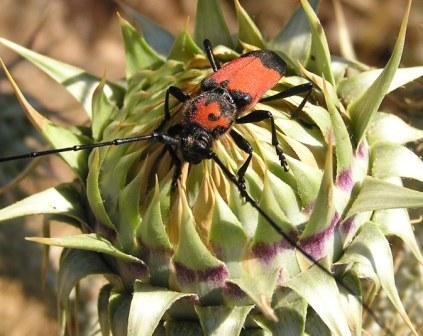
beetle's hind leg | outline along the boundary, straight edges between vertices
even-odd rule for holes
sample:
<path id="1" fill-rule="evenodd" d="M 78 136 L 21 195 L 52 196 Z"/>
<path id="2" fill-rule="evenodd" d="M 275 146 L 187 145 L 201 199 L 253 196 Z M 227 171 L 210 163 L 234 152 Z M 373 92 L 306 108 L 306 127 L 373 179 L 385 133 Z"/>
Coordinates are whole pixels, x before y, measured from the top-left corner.
<path id="1" fill-rule="evenodd" d="M 248 154 L 248 155 L 247 159 L 239 169 L 237 173 L 238 183 L 238 185 L 242 187 L 245 191 L 245 179 L 244 177 L 247 169 L 251 161 L 252 157 L 253 150 L 252 147 L 248 141 L 244 138 L 237 132 L 235 130 L 231 130 L 230 135 L 234 141 L 237 146 L 243 151 Z"/>
<path id="2" fill-rule="evenodd" d="M 310 82 L 306 83 L 295 86 L 271 96 L 267 97 L 261 99 L 260 102 L 267 102 L 287 98 L 296 95 L 300 94 L 305 93 L 305 95 L 299 106 L 297 107 L 291 115 L 291 119 L 299 119 L 300 113 L 301 113 L 311 94 L 314 85 Z"/>
<path id="3" fill-rule="evenodd" d="M 236 120 L 236 124 L 241 124 L 254 123 L 259 122 L 265 120 L 270 120 L 271 124 L 271 129 L 272 143 L 278 156 L 280 162 L 285 171 L 288 171 L 288 164 L 285 156 L 281 148 L 277 137 L 275 124 L 273 116 L 271 112 L 266 110 L 255 110 L 249 114 Z"/>

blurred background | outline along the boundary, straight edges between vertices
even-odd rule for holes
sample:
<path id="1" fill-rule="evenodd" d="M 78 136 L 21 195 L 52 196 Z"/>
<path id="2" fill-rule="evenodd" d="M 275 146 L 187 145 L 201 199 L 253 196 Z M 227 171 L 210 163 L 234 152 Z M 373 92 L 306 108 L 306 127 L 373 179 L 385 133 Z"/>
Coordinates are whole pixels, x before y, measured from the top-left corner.
<path id="1" fill-rule="evenodd" d="M 1 0 L 0 23 L 0 36 L 67 63 L 73 64 L 101 77 L 104 73 L 110 79 L 118 79 L 124 76 L 124 57 L 116 13 L 120 9 L 113 0 Z M 44 286 L 41 285 L 41 270 L 43 266 L 43 251 L 39 246 L 24 240 L 25 236 L 42 235 L 43 219 L 37 216 L 0 225 L 0 336 L 51 335 L 57 331 L 55 297 L 55 278 L 60 250 L 52 248 L 50 252 L 50 264 Z M 358 60 L 376 67 L 382 67 L 388 60 L 396 38 L 406 2 L 405 0 L 339 0 L 344 12 Z M 57 84 L 30 64 L 0 45 L 0 56 L 8 66 L 20 87 L 36 108 L 61 125 L 81 124 L 87 122 L 79 104 Z M 25 196 L 72 179 L 70 172 L 58 158 L 50 157 L 37 162 L 30 175 L 22 180 L 13 190 L 9 190 L 7 183 L 24 169 L 28 163 L 0 166 L 0 203 L 1 207 Z M 26 120 L 2 72 L 0 78 L 0 156 L 42 147 L 42 143 Z M 193 30 L 196 5 L 196 0 L 122 0 L 176 35 L 186 24 Z M 406 308 L 410 313 L 411 320 L 417 324 L 421 323 L 422 307 L 413 303 L 419 300 L 423 304 L 422 280 L 417 271 L 419 267 L 397 241 L 393 240 L 398 277 L 397 282 L 403 297 L 411 302 Z M 298 4 L 298 0 L 240 0 L 267 38 L 274 36 L 289 17 Z M 422 79 L 409 86 L 398 90 L 386 100 L 384 109 L 398 113 L 409 122 L 422 128 L 423 98 Z M 423 0 L 414 0 L 403 59 L 403 66 L 423 65 Z M 332 54 L 340 55 L 338 28 L 332 0 L 321 0 L 319 16 L 326 31 Z M 236 31 L 236 24 L 233 0 L 222 0 L 221 4 L 228 24 L 232 31 Z M 84 302 L 93 302 L 99 285 L 91 279 L 81 289 Z M 387 318 L 400 322 L 382 296 L 373 307 L 385 313 Z M 58 224 L 52 226 L 52 235 L 71 234 L 71 229 Z M 422 242 L 423 235 L 418 213 L 411 213 L 416 220 L 416 232 Z M 81 307 L 89 313 L 95 311 L 95 304 Z M 398 335 L 407 335 L 406 329 L 398 329 Z M 87 319 L 84 326 L 97 322 Z M 416 150 L 422 152 L 422 148 L 417 146 Z"/>

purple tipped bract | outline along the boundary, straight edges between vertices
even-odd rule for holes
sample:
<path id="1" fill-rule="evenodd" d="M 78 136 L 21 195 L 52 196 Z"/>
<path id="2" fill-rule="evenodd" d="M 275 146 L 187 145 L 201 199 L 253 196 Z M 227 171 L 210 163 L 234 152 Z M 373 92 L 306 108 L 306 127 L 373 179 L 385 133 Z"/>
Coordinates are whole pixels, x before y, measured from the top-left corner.
<path id="1" fill-rule="evenodd" d="M 261 261 L 265 263 L 269 263 L 272 262 L 275 257 L 282 251 L 286 249 L 288 249 L 292 246 L 284 239 L 277 242 L 271 244 L 267 244 L 263 242 L 257 243 L 252 247 L 252 252 L 254 256 L 255 257 Z"/>
<path id="2" fill-rule="evenodd" d="M 353 176 L 352 178 L 352 173 L 351 169 L 344 169 L 339 175 L 337 179 L 336 185 L 341 189 L 346 192 L 350 192 L 352 189 L 354 185 Z"/>
<path id="3" fill-rule="evenodd" d="M 189 268 L 181 263 L 175 262 L 174 264 L 176 273 L 176 277 L 178 281 L 182 284 L 188 284 L 199 281 L 206 282 L 211 282 L 215 284 L 222 284 L 228 278 L 229 274 L 227 268 L 223 265 L 216 267 L 212 267 L 202 270 L 196 270 Z"/>
<path id="4" fill-rule="evenodd" d="M 328 240 L 333 236 L 334 231 L 335 227 L 338 222 L 340 217 L 336 211 L 331 221 L 331 225 L 324 230 L 301 241 L 300 244 L 303 249 L 315 259 L 318 260 L 322 258 L 326 255 L 326 249 Z"/>

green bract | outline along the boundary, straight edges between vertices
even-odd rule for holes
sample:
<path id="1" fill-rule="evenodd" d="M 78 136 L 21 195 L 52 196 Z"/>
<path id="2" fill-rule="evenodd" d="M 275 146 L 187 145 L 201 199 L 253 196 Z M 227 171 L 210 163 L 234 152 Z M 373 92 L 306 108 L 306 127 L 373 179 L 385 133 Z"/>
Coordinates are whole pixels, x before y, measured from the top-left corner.
<path id="1" fill-rule="evenodd" d="M 103 335 L 324 335 L 361 335 L 362 325 L 363 278 L 382 288 L 412 332 L 417 334 L 402 305 L 395 285 L 392 256 L 386 236 L 395 235 L 402 239 L 419 261 L 423 262 L 407 213 L 402 208 L 423 207 L 423 193 L 403 187 L 399 176 L 423 181 L 423 162 L 404 144 L 423 138 L 423 131 L 412 128 L 398 117 L 377 111 L 386 93 L 423 75 L 423 67 L 397 70 L 400 62 L 411 1 L 408 5 L 392 56 L 384 69 L 367 70 L 359 63 L 331 57 L 323 29 L 315 12 L 319 1 L 304 1 L 284 28 L 272 41 L 266 41 L 239 2 L 235 1 L 239 30 L 235 36 L 230 33 L 216 0 L 198 0 L 194 38 L 186 30 L 175 37 L 146 18 L 127 9 L 144 33 L 140 34 L 129 22 L 120 18 L 126 58 L 126 79 L 118 83 L 102 80 L 79 69 L 38 54 L 4 39 L 0 42 L 27 59 L 64 86 L 84 107 L 92 121 L 90 133 L 80 128 L 63 128 L 46 119 L 31 106 L 3 66 L 19 100 L 31 122 L 54 148 L 151 133 L 162 121 L 165 91 L 171 84 L 193 94 L 211 70 L 200 46 L 204 38 L 210 39 L 220 60 L 232 60 L 248 49 L 267 48 L 276 51 L 289 65 L 289 73 L 273 90 L 280 91 L 307 81 L 313 82 L 315 88 L 300 120 L 290 119 L 290 112 L 301 103 L 301 97 L 291 97 L 283 101 L 257 105 L 257 109 L 267 109 L 273 113 L 280 142 L 287 156 L 290 169 L 287 173 L 281 168 L 271 144 L 269 125 L 264 123 L 234 126 L 253 146 L 255 155 L 246 175 L 247 189 L 260 206 L 305 250 L 346 284 L 351 291 L 307 260 L 300 251 L 289 245 L 248 203 L 244 203 L 238 191 L 213 162 L 206 160 L 195 166 L 185 164 L 177 189 L 171 191 L 172 169 L 171 158 L 161 144 L 144 142 L 63 154 L 63 158 L 76 174 L 75 182 L 46 190 L 0 210 L 0 221 L 32 214 L 57 215 L 82 229 L 79 235 L 56 238 L 46 237 L 29 239 L 44 244 L 65 247 L 61 260 L 59 276 L 59 298 L 62 333 L 66 333 L 66 318 L 70 315 L 69 295 L 80 279 L 92 274 L 104 274 L 110 283 L 102 288 L 98 301 L 99 326 Z M 245 159 L 244 155 L 225 134 L 215 143 L 214 150 L 225 164 L 235 173 Z M 179 120 L 178 105 L 172 101 L 172 122 Z"/>

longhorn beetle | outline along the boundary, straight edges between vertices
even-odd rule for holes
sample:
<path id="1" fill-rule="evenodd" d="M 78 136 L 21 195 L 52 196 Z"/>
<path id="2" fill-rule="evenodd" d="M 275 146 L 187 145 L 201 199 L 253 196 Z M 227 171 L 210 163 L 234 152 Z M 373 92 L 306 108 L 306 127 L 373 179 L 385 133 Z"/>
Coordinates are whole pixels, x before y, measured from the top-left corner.
<path id="1" fill-rule="evenodd" d="M 312 92 L 312 84 L 308 83 L 296 86 L 264 99 L 260 99 L 264 93 L 273 87 L 286 73 L 287 67 L 284 61 L 274 52 L 265 50 L 252 51 L 221 66 L 219 62 L 213 53 L 210 41 L 206 39 L 203 44 L 209 61 L 214 72 L 202 81 L 199 95 L 191 97 L 180 89 L 171 85 L 166 92 L 164 106 L 164 119 L 156 130 L 151 134 L 69 147 L 0 158 L 0 162 L 29 158 L 69 151 L 77 151 L 112 145 L 117 145 L 146 140 L 157 141 L 164 144 L 171 156 L 175 169 L 173 180 L 174 186 L 181 172 L 181 159 L 192 164 L 197 164 L 206 159 L 212 159 L 228 174 L 229 172 L 212 150 L 213 142 L 228 131 L 235 143 L 240 149 L 249 155 L 238 171 L 236 184 L 240 189 L 245 190 L 244 176 L 252 158 L 253 151 L 249 142 L 231 127 L 235 124 L 243 124 L 269 120 L 271 124 L 272 143 L 282 166 L 287 172 L 288 166 L 283 151 L 279 146 L 274 119 L 270 111 L 262 110 L 255 110 L 244 116 L 239 116 L 245 111 L 250 111 L 258 101 L 262 102 L 285 98 L 302 93 L 307 93 L 293 114 L 294 118 L 300 113 Z M 171 118 L 169 105 L 170 95 L 183 103 L 182 110 L 184 118 L 182 123 L 170 127 L 167 131 L 163 130 Z"/>
<path id="2" fill-rule="evenodd" d="M 231 127 L 235 124 L 245 124 L 269 120 L 271 125 L 272 144 L 284 170 L 288 171 L 287 162 L 278 141 L 274 119 L 270 111 L 252 109 L 259 102 L 266 102 L 305 93 L 304 98 L 292 114 L 294 118 L 298 117 L 310 96 L 313 87 L 311 83 L 302 84 L 265 98 L 261 98 L 264 93 L 276 85 L 287 72 L 287 65 L 276 53 L 266 50 L 260 50 L 249 52 L 221 66 L 219 61 L 213 53 L 210 41 L 206 39 L 204 43 L 205 52 L 213 70 L 212 74 L 202 80 L 199 94 L 192 97 L 177 87 L 170 86 L 166 92 L 164 106 L 164 119 L 155 131 L 150 134 L 117 139 L 101 142 L 28 153 L 0 158 L 0 162 L 24 159 L 70 151 L 77 151 L 149 140 L 162 143 L 171 156 L 174 167 L 172 186 L 175 186 L 181 173 L 182 161 L 197 164 L 206 159 L 211 159 L 218 165 L 226 176 L 237 188 L 241 195 L 292 247 L 297 249 L 312 263 L 325 273 L 335 279 L 337 283 L 357 299 L 381 327 L 391 333 L 370 309 L 343 280 L 333 274 L 309 254 L 266 213 L 250 195 L 246 189 L 244 176 L 252 158 L 253 151 L 249 142 Z M 227 131 L 237 146 L 249 156 L 239 169 L 236 175 L 232 173 L 212 150 L 213 143 Z M 183 121 L 164 130 L 171 118 L 169 105 L 170 95 L 182 103 Z M 240 116 L 245 111 L 250 111 L 247 115 Z"/>

